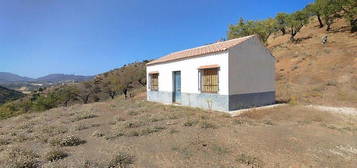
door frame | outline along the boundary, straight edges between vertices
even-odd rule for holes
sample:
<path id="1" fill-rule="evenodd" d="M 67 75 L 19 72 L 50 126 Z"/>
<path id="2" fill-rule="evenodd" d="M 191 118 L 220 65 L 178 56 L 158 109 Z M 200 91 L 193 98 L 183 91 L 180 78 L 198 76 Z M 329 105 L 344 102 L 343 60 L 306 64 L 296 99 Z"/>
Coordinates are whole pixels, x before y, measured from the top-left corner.
<path id="1" fill-rule="evenodd" d="M 176 92 L 177 94 L 176 89 L 176 73 L 180 72 L 178 73 L 180 73 L 180 90 L 179 94 L 180 92 L 180 97 L 181 97 L 181 92 L 182 94 L 181 90 L 182 82 L 181 78 L 182 80 L 181 75 L 181 71 L 177 70 L 179 71 L 174 71 L 172 73 L 172 83 L 173 81 L 172 87 L 173 89 L 172 96 L 173 94 L 172 98 L 172 102 L 176 104 L 181 104 L 181 100 L 182 102 L 181 98 L 180 99 L 180 101 L 177 101 L 176 98 Z"/>

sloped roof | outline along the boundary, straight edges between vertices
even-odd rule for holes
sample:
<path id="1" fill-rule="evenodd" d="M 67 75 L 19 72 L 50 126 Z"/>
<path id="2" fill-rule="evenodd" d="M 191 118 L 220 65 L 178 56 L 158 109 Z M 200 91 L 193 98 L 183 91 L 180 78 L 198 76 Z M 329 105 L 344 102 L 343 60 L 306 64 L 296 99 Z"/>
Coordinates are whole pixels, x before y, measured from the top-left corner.
<path id="1" fill-rule="evenodd" d="M 161 63 L 177 60 L 182 59 L 193 57 L 201 55 L 225 51 L 233 47 L 243 43 L 245 41 L 255 36 L 256 35 L 251 35 L 253 36 L 248 36 L 240 38 L 215 43 L 198 47 L 181 51 L 175 52 L 167 55 L 160 58 L 147 63 L 147 65 L 151 65 Z"/>

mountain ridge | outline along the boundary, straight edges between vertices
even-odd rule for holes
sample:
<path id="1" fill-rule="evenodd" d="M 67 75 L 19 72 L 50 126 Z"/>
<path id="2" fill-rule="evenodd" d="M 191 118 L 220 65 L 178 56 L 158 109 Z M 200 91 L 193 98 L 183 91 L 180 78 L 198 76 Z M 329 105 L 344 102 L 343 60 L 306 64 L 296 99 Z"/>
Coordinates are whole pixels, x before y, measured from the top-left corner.
<path id="1" fill-rule="evenodd" d="M 62 73 L 48 74 L 48 75 L 37 78 L 32 78 L 18 75 L 13 73 L 7 72 L 0 72 L 0 83 L 7 83 L 26 82 L 48 82 L 57 83 L 63 81 L 70 81 L 72 80 L 78 82 L 89 80 L 93 78 L 95 77 L 93 76 L 76 75 L 72 74 L 60 74 Z"/>

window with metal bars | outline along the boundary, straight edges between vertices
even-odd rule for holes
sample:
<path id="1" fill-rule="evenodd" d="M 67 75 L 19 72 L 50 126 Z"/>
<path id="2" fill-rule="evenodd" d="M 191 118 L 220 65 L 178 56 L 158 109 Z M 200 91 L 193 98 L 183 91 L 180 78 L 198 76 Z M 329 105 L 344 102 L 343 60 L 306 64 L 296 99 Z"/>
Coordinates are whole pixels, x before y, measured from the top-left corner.
<path id="1" fill-rule="evenodd" d="M 218 93 L 219 89 L 219 76 L 218 74 L 219 68 L 212 68 L 210 69 L 202 69 L 200 70 L 201 74 L 201 92 L 206 93 Z"/>
<path id="2" fill-rule="evenodd" d="M 159 74 L 157 73 L 155 74 L 151 74 L 150 77 L 150 87 L 151 91 L 158 91 L 159 86 L 158 82 L 158 78 Z"/>

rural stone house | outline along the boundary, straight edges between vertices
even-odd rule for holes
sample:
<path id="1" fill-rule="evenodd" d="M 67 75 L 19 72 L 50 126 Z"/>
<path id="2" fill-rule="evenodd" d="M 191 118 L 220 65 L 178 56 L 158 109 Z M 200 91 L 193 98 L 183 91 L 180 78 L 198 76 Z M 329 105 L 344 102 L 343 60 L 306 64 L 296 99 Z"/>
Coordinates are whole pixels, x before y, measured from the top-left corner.
<path id="1" fill-rule="evenodd" d="M 169 104 L 174 103 L 182 105 L 227 112 L 240 109 L 271 104 L 275 103 L 275 59 L 267 48 L 265 48 L 258 36 L 249 36 L 245 37 L 216 43 L 182 51 L 176 52 L 152 61 L 147 64 L 147 100 Z"/>

